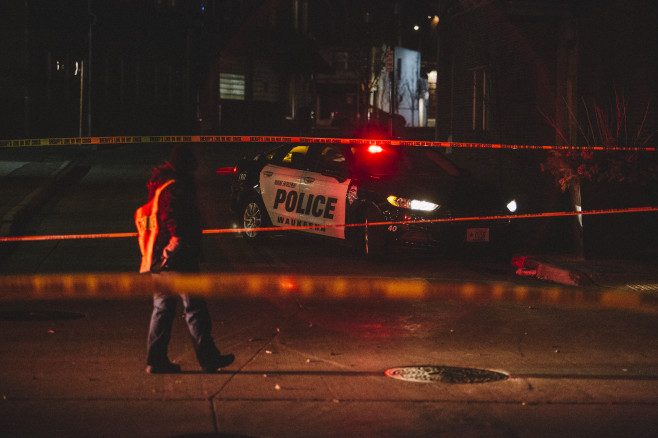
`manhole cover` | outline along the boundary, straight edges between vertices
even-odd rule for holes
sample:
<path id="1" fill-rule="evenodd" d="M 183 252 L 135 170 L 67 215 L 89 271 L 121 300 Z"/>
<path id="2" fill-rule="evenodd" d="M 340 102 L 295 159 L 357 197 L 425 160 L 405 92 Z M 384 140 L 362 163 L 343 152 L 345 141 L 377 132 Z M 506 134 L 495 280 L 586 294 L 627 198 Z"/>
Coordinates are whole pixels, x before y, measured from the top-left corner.
<path id="1" fill-rule="evenodd" d="M 508 379 L 506 374 L 487 370 L 468 368 L 436 366 L 417 366 L 415 367 L 409 367 L 393 368 L 385 371 L 385 375 L 389 377 L 401 380 L 416 382 L 457 383 L 457 384 L 474 383 L 485 383 Z"/>
<path id="2" fill-rule="evenodd" d="M 0 312 L 0 320 L 7 321 L 42 321 L 65 320 L 69 320 L 83 318 L 86 316 L 80 313 L 61 311 L 25 311 L 19 310 L 17 311 L 4 311 Z"/>

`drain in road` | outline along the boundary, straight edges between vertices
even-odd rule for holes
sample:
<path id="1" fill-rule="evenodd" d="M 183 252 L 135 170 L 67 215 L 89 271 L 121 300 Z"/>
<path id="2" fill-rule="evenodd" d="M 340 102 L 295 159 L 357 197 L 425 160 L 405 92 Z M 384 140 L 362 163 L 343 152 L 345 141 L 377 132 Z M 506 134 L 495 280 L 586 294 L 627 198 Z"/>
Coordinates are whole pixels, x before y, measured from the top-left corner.
<path id="1" fill-rule="evenodd" d="M 14 311 L 4 311 L 0 312 L 0 321 L 44 321 L 67 320 L 77 319 L 86 317 L 84 314 L 74 312 L 58 311 L 39 311 L 18 310 Z"/>
<path id="2" fill-rule="evenodd" d="M 507 374 L 488 370 L 469 368 L 438 366 L 412 366 L 408 367 L 392 368 L 385 371 L 385 375 L 389 377 L 401 380 L 413 382 L 440 383 L 466 384 L 473 383 L 485 383 L 503 380 L 508 378 Z"/>

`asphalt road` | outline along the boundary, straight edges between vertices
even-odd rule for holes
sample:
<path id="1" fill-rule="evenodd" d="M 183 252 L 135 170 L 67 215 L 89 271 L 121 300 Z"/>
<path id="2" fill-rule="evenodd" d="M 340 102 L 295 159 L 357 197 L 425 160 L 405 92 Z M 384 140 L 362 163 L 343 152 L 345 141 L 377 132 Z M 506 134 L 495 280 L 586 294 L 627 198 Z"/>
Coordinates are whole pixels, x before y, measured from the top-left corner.
<path id="1" fill-rule="evenodd" d="M 205 272 L 312 274 L 418 278 L 441 285 L 429 297 L 392 299 L 382 295 L 335 297 L 329 300 L 314 299 L 313 294 L 288 296 L 268 294 L 209 299 L 216 341 L 223 352 L 236 354 L 236 361 L 217 375 L 200 372 L 182 320 L 176 320 L 169 357 L 183 366 L 182 374 L 152 376 L 144 373 L 145 347 L 150 304 L 147 296 L 128 300 L 102 299 L 0 302 L 0 428 L 4 436 L 265 437 L 439 436 L 456 437 L 657 436 L 658 428 L 658 325 L 654 308 L 626 310 L 593 299 L 600 289 L 558 288 L 515 276 L 505 263 L 456 258 L 446 255 L 400 253 L 386 264 L 363 260 L 342 246 L 295 237 L 278 237 L 264 247 L 252 247 L 237 236 L 205 236 Z M 122 146 L 79 157 L 80 175 L 42 207 L 25 229 L 35 234 L 70 234 L 133 231 L 132 213 L 144 200 L 150 167 L 168 154 L 158 146 L 146 145 L 140 149 Z M 2 265 L 2 275 L 75 272 L 134 273 L 140 256 L 134 239 L 101 239 L 20 243 Z M 231 227 L 231 218 L 225 212 L 226 182 L 214 175 L 215 167 L 231 165 L 242 152 L 235 145 L 219 151 L 218 146 L 201 146 L 200 195 L 206 229 Z M 525 300 L 532 290 L 541 290 L 549 300 L 534 303 Z M 397 375 L 411 380 L 388 377 L 385 371 L 403 367 Z M 472 284 L 491 289 L 489 294 L 477 295 Z M 447 292 L 456 286 L 463 289 L 462 299 Z"/>

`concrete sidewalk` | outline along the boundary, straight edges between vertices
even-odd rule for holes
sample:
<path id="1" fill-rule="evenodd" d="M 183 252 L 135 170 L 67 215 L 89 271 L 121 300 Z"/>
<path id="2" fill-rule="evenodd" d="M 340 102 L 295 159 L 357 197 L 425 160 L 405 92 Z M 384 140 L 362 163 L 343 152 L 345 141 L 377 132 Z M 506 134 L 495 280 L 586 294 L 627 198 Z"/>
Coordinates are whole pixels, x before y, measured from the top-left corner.
<path id="1" fill-rule="evenodd" d="M 638 291 L 653 291 L 658 292 L 658 259 L 650 260 L 585 260 L 563 255 L 522 255 L 513 257 L 511 261 L 512 265 L 517 268 L 517 275 L 534 278 L 559 284 L 582 287 L 594 287 L 627 288 Z"/>
<path id="2" fill-rule="evenodd" d="M 151 307 L 150 300 L 77 300 L 3 303 L 0 321 L 0 429 L 5 437 L 384 437 L 509 437 L 620 436 L 653 437 L 658 429 L 658 376 L 655 314 L 612 310 L 596 311 L 513 304 L 466 303 L 439 297 L 424 301 L 350 300 L 323 301 L 282 299 L 274 297 L 208 300 L 215 338 L 222 352 L 236 354 L 235 362 L 219 373 L 201 373 L 182 319 L 176 319 L 169 351 L 170 359 L 182 366 L 181 374 L 151 375 L 144 373 L 146 335 Z M 419 377 L 405 380 L 387 377 L 386 370 L 409 366 Z M 503 380 L 472 380 L 470 370 L 504 373 Z M 446 367 L 457 368 L 455 383 L 433 379 Z"/>

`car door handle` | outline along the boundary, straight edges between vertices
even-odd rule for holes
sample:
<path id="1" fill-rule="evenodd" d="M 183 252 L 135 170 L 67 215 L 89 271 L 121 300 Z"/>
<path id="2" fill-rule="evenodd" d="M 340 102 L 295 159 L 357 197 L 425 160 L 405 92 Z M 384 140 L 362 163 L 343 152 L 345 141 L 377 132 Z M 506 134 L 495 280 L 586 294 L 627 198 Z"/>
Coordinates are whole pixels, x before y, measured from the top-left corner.
<path id="1" fill-rule="evenodd" d="M 311 183 L 315 181 L 315 178 L 311 177 L 304 177 L 304 182 L 307 183 Z"/>
<path id="2" fill-rule="evenodd" d="M 263 175 L 267 177 L 269 177 L 273 175 L 273 172 L 271 171 L 267 171 L 263 172 Z"/>

